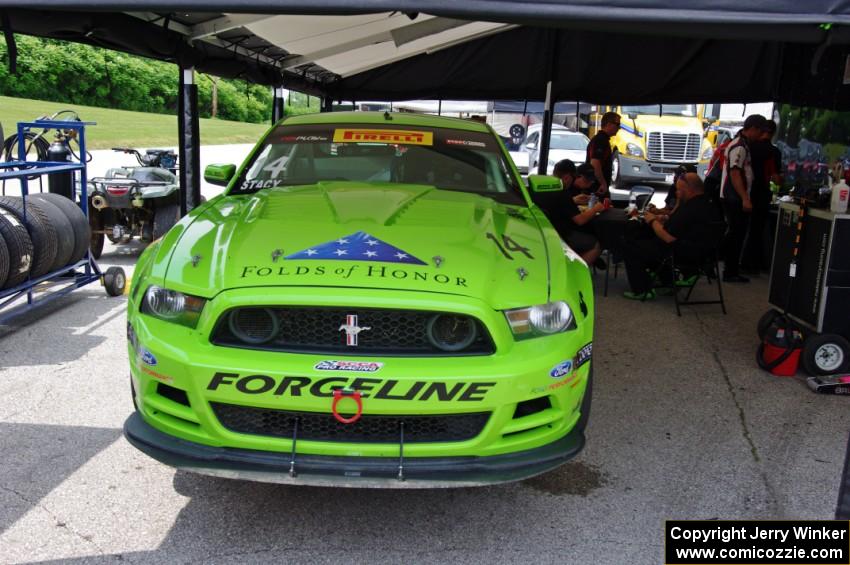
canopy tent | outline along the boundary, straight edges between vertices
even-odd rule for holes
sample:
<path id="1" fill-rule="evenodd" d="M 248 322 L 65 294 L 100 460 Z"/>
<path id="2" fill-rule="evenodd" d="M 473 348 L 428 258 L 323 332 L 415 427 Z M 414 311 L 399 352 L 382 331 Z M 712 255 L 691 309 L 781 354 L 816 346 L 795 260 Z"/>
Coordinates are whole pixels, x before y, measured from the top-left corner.
<path id="1" fill-rule="evenodd" d="M 551 80 L 554 99 L 634 103 L 656 102 L 772 100 L 832 108 L 850 108 L 850 89 L 844 85 L 844 68 L 850 45 L 850 0 L 756 0 L 744 3 L 733 0 L 694 0 L 687 4 L 657 0 L 620 0 L 615 4 L 589 0 L 554 1 L 476 0 L 457 2 L 446 0 L 328 0 L 318 4 L 310 0 L 189 1 L 45 0 L 38 11 L 0 0 L 3 31 L 80 41 L 170 61 L 205 72 L 349 100 L 398 100 L 423 98 L 543 100 L 547 82 Z"/>
<path id="2" fill-rule="evenodd" d="M 193 70 L 275 86 L 272 118 L 282 116 L 282 86 L 323 97 L 322 109 L 330 109 L 330 100 L 405 100 L 426 99 L 546 101 L 540 155 L 547 155 L 554 100 L 582 100 L 604 103 L 740 102 L 766 100 L 850 110 L 850 63 L 846 65 L 850 48 L 850 0 L 749 0 L 691 0 L 687 5 L 669 0 L 473 0 L 322 0 L 180 0 L 42 0 L 37 10 L 16 0 L 0 0 L 0 24 L 9 46 L 9 66 L 15 68 L 14 32 L 88 43 L 176 63 L 181 67 L 179 120 L 180 170 L 184 213 L 200 201 L 197 94 Z"/>

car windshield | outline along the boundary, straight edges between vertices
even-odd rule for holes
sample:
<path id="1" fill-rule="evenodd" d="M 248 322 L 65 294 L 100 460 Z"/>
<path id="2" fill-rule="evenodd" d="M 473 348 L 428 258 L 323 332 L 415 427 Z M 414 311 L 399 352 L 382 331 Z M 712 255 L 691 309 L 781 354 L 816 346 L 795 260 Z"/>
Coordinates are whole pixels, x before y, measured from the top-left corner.
<path id="1" fill-rule="evenodd" d="M 440 189 L 482 194 L 510 204 L 524 204 L 522 193 L 496 138 L 488 133 L 436 128 L 380 125 L 335 125 L 279 126 L 268 135 L 231 193 L 243 194 L 277 186 L 308 185 L 332 181 L 352 181 L 366 183 L 430 185 Z"/>
<path id="2" fill-rule="evenodd" d="M 583 135 L 571 134 L 557 134 L 553 133 L 550 139 L 550 150 L 577 150 L 584 151 L 589 143 L 588 139 Z"/>
<path id="3" fill-rule="evenodd" d="M 635 114 L 642 115 L 662 115 L 696 117 L 696 104 L 666 104 L 664 105 L 646 105 L 622 106 L 621 111 L 623 115 Z"/>

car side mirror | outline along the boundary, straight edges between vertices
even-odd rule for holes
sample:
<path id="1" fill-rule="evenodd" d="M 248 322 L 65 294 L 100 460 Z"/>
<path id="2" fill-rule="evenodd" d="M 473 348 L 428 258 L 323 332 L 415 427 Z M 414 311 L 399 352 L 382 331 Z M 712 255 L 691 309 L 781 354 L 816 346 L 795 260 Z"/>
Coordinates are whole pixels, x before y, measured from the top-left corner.
<path id="1" fill-rule="evenodd" d="M 528 186 L 532 192 L 536 193 L 555 192 L 563 189 L 562 181 L 558 178 L 546 175 L 529 175 L 527 178 Z"/>
<path id="2" fill-rule="evenodd" d="M 206 167 L 204 171 L 204 177 L 205 181 L 211 184 L 221 186 L 227 186 L 235 175 L 236 171 L 236 166 L 232 164 L 211 164 Z"/>

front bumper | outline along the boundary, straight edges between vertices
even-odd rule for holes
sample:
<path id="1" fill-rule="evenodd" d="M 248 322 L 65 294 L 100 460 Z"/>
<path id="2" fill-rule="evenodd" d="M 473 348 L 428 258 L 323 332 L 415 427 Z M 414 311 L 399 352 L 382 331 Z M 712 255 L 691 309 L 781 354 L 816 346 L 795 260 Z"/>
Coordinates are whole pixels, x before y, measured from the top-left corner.
<path id="1" fill-rule="evenodd" d="M 404 456 L 430 472 L 439 471 L 427 485 L 434 486 L 458 470 L 461 483 L 478 484 L 515 480 L 546 471 L 580 451 L 583 440 L 574 435 L 586 410 L 582 402 L 591 376 L 592 316 L 576 308 L 578 330 L 516 342 L 503 316 L 475 299 L 435 294 L 420 296 L 419 308 L 467 313 L 485 322 L 498 349 L 494 355 L 425 358 L 353 356 L 349 360 L 374 361 L 378 371 L 367 373 L 320 369 L 333 355 L 248 350 L 212 345 L 207 338 L 223 310 L 256 302 L 257 290 L 224 291 L 208 305 L 197 331 L 136 313 L 131 305 L 128 328 L 131 376 L 140 419 L 157 434 L 127 433 L 134 445 L 147 452 L 155 446 L 194 446 L 190 453 L 205 453 L 199 460 L 249 453 L 260 459 L 236 457 L 237 466 L 211 467 L 174 458 L 175 448 L 162 448 L 167 455 L 149 454 L 169 464 L 227 476 L 250 476 L 259 480 L 279 480 L 281 462 L 288 464 L 295 443 L 298 461 L 315 461 L 320 476 L 329 462 L 344 464 L 318 481 L 346 483 L 346 472 L 363 462 L 365 470 L 379 469 L 377 481 L 396 474 L 401 441 L 362 435 L 344 440 L 315 432 L 303 427 L 296 433 L 282 424 L 257 430 L 254 418 L 235 423 L 217 411 L 224 405 L 245 413 L 287 417 L 283 412 L 298 412 L 330 418 L 332 386 L 349 386 L 363 392 L 363 417 L 398 421 L 429 417 L 450 419 L 469 414 L 490 414 L 477 432 L 427 439 L 414 434 L 404 440 Z M 316 304 L 323 300 L 355 306 L 394 305 L 409 297 L 402 292 L 337 289 L 332 297 L 320 289 L 267 289 L 265 299 L 273 303 Z M 525 460 L 514 470 L 516 454 L 534 453 L 543 448 L 542 460 Z M 485 479 L 491 469 L 499 471 L 502 457 L 511 462 L 508 473 Z M 278 467 L 252 467 L 257 461 L 274 462 Z M 560 444 L 556 454 L 545 450 Z M 137 438 L 156 436 L 156 442 Z M 483 461 L 498 462 L 484 467 Z"/>
<path id="2" fill-rule="evenodd" d="M 671 183 L 673 174 L 680 163 L 672 163 L 650 162 L 643 159 L 638 159 L 619 154 L 619 177 L 622 182 L 631 183 L 650 182 Z M 696 164 L 698 173 L 704 179 L 708 163 L 701 162 Z"/>
<path id="3" fill-rule="evenodd" d="M 206 475 L 285 484 L 340 486 L 347 487 L 428 488 L 477 486 L 523 480 L 556 468 L 579 453 L 585 444 L 584 431 L 577 426 L 568 434 L 560 439 L 535 449 L 495 456 L 472 457 L 374 458 L 290 454 L 222 447 L 212 447 L 184 440 L 162 433 L 145 422 L 138 412 L 134 412 L 124 423 L 124 435 L 131 444 L 154 459 L 173 467 Z"/>

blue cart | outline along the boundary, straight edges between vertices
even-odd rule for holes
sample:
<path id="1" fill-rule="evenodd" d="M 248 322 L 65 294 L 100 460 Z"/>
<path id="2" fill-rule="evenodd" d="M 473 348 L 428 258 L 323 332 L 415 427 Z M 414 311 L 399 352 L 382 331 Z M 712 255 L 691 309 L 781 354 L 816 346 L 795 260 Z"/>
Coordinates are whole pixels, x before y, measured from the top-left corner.
<path id="1" fill-rule="evenodd" d="M 22 197 L 24 201 L 24 218 L 26 223 L 26 201 L 29 194 L 29 182 L 33 177 L 58 173 L 72 173 L 79 181 L 79 205 L 84 215 L 88 218 L 88 211 L 85 128 L 94 122 L 37 120 L 17 123 L 18 160 L 0 163 L 0 181 L 16 179 L 20 182 Z M 42 305 L 52 301 L 88 284 L 100 281 L 105 287 L 108 294 L 114 296 L 123 295 L 126 283 L 126 275 L 121 267 L 111 267 L 103 273 L 88 249 L 82 259 L 35 278 L 28 277 L 26 281 L 13 287 L 0 290 L 0 326 L 13 318 Z M 27 161 L 26 133 L 36 130 L 56 130 L 75 133 L 79 146 L 79 158 L 75 161 L 63 162 L 41 161 Z M 25 304 L 19 301 L 26 296 Z M 75 188 L 72 201 L 77 193 Z"/>

